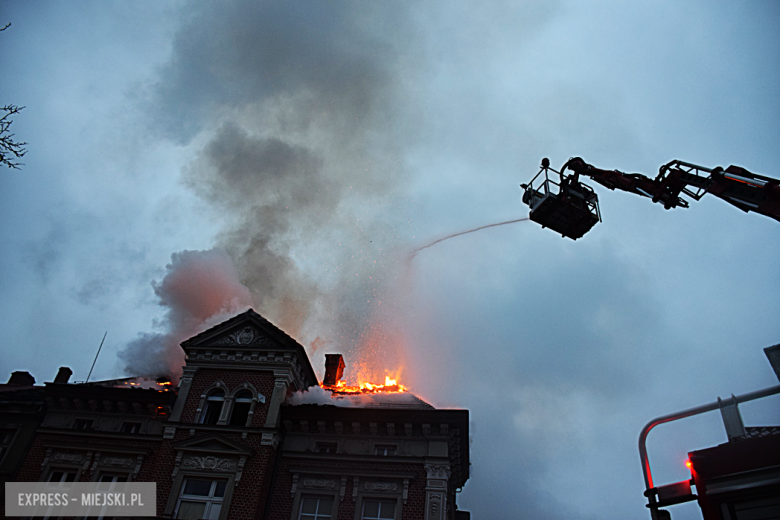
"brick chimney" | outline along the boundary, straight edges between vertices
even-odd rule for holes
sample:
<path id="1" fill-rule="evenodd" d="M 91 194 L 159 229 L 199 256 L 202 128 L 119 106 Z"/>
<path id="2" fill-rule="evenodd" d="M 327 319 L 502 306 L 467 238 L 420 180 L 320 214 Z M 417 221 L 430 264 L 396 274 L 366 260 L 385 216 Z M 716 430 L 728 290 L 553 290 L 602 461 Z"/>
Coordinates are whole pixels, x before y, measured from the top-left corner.
<path id="1" fill-rule="evenodd" d="M 35 378 L 26 371 L 14 371 L 11 375 L 7 383 L 8 385 L 29 386 L 33 386 L 35 383 Z"/>
<path id="2" fill-rule="evenodd" d="M 326 371 L 323 383 L 326 385 L 336 385 L 341 379 L 345 365 L 341 354 L 326 354 L 326 358 L 325 365 Z"/>
<path id="3" fill-rule="evenodd" d="M 72 374 L 72 370 L 68 367 L 60 367 L 56 376 L 53 383 L 61 383 L 66 384 Z"/>

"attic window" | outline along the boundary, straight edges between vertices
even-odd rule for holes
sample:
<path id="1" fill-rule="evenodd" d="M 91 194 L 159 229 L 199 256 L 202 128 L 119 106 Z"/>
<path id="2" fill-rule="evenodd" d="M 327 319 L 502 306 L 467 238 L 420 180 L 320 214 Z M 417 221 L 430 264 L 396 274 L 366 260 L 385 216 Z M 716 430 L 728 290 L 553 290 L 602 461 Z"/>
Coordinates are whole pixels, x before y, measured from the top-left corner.
<path id="1" fill-rule="evenodd" d="M 316 453 L 337 453 L 337 443 L 323 442 L 321 443 L 317 443 L 315 449 Z"/>
<path id="2" fill-rule="evenodd" d="M 205 408 L 201 417 L 201 424 L 211 424 L 216 425 L 219 419 L 224 403 L 224 396 L 225 394 L 223 390 L 214 390 L 207 398 Z"/>
<path id="3" fill-rule="evenodd" d="M 396 445 L 375 445 L 374 455 L 387 456 L 394 456 L 396 453 Z"/>
<path id="4" fill-rule="evenodd" d="M 81 419 L 76 419 L 73 426 L 73 429 L 78 430 L 87 430 L 92 429 L 93 424 L 93 420 Z"/>
<path id="5" fill-rule="evenodd" d="M 122 433 L 139 433 L 141 428 L 142 424 L 137 422 L 125 422 L 122 426 Z"/>

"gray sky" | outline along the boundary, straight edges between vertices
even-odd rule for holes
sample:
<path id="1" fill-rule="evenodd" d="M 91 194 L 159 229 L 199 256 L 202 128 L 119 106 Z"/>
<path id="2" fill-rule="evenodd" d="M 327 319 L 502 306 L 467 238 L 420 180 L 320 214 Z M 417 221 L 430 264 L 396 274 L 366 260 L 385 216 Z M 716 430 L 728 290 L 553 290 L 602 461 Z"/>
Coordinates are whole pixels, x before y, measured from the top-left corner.
<path id="1" fill-rule="evenodd" d="M 320 375 L 324 352 L 343 352 L 354 377 L 356 365 L 398 371 L 404 384 L 435 405 L 469 408 L 472 421 L 472 477 L 458 501 L 477 518 L 647 518 L 636 440 L 643 425 L 656 416 L 777 384 L 761 348 L 780 342 L 780 226 L 770 218 L 744 213 L 711 196 L 671 212 L 638 197 L 597 188 L 604 221 L 575 243 L 527 221 L 457 237 L 408 257 L 414 249 L 450 233 L 527 215 L 517 184 L 530 180 L 544 156 L 557 168 L 574 155 L 600 167 L 655 176 L 660 165 L 676 158 L 710 167 L 737 164 L 757 173 L 779 178 L 780 98 L 780 9 L 775 2 L 492 2 L 486 5 L 462 2 L 249 2 L 24 2 L 0 1 L 0 23 L 14 24 L 0 35 L 1 102 L 26 106 L 11 128 L 29 144 L 22 171 L 0 171 L 0 278 L 3 346 L 0 375 L 27 369 L 40 381 L 51 381 L 60 365 L 71 366 L 75 380 L 84 380 L 104 331 L 109 334 L 92 378 L 107 378 L 177 364 L 175 343 L 250 305 L 305 344 Z M 662 426 L 650 434 L 649 449 L 657 484 L 683 480 L 686 452 L 725 441 L 717 414 Z M 773 398 L 741 407 L 747 425 L 778 424 L 780 400 Z M 671 508 L 675 519 L 700 518 L 695 503 Z"/>

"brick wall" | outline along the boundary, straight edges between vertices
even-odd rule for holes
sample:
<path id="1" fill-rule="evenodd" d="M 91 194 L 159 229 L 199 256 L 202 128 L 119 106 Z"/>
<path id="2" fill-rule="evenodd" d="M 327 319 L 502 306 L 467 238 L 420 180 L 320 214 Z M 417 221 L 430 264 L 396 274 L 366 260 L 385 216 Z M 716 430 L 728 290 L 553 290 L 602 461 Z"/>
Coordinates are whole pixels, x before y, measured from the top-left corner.
<path id="1" fill-rule="evenodd" d="M 311 468 L 312 471 L 325 472 L 340 477 L 340 471 L 349 470 L 376 473 L 386 472 L 390 475 L 401 472 L 415 475 L 410 482 L 407 502 L 403 505 L 401 519 L 406 520 L 424 520 L 426 474 L 423 463 L 411 463 L 403 462 L 395 463 L 391 461 L 379 463 L 368 461 L 341 461 L 294 458 L 290 459 L 283 456 L 274 483 L 268 520 L 290 520 L 292 512 L 293 500 L 291 493 L 293 481 L 290 466 Z M 348 477 L 344 499 L 340 501 L 337 518 L 341 520 L 354 520 L 356 502 L 352 500 L 353 482 L 352 477 Z"/>
<path id="2" fill-rule="evenodd" d="M 260 428 L 264 425 L 268 411 L 268 407 L 273 391 L 275 379 L 272 371 L 254 371 L 246 370 L 201 368 L 195 375 L 190 390 L 181 418 L 181 423 L 194 423 L 197 408 L 202 394 L 217 381 L 221 380 L 227 386 L 229 393 L 247 382 L 254 386 L 256 390 L 267 398 L 265 403 L 257 402 L 251 426 Z"/>

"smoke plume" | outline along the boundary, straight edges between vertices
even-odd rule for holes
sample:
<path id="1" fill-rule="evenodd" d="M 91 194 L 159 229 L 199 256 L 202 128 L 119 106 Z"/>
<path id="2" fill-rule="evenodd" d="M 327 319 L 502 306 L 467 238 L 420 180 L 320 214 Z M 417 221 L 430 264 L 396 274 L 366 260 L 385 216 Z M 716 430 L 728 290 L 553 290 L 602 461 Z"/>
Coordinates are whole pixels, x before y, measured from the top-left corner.
<path id="1" fill-rule="evenodd" d="M 232 303 L 248 304 L 302 343 L 346 354 L 363 350 L 360 365 L 367 366 L 366 353 L 379 349 L 363 349 L 365 342 L 386 343 L 396 335 L 380 308 L 402 262 L 398 249 L 402 208 L 398 202 L 406 176 L 402 151 L 413 135 L 408 106 L 400 107 L 398 99 L 412 100 L 406 86 L 416 70 L 413 61 L 400 50 L 414 35 L 402 4 L 316 2 L 300 4 L 236 0 L 219 4 L 192 2 L 174 40 L 172 56 L 148 94 L 154 129 L 167 138 L 198 150 L 182 174 L 183 183 L 208 204 L 223 227 L 215 242 L 234 262 L 221 262 L 221 280 L 233 280 L 236 271 L 245 287 L 230 283 L 241 297 L 226 289 L 219 303 L 203 296 L 212 305 L 206 313 L 189 307 L 200 298 L 185 277 L 198 274 L 177 268 L 177 254 L 165 280 L 154 288 L 167 310 L 166 333 L 143 336 L 127 348 L 156 354 L 155 367 L 180 359 L 180 353 L 171 344 Z M 180 287 L 192 293 L 180 298 Z M 311 348 L 320 357 L 325 349 Z"/>
<path id="2" fill-rule="evenodd" d="M 207 251 L 183 251 L 172 255 L 171 263 L 167 265 L 167 273 L 161 281 L 152 284 L 160 305 L 166 309 L 165 317 L 156 325 L 158 332 L 142 333 L 117 355 L 125 364 L 125 369 L 128 373 L 154 377 L 166 375 L 178 380 L 184 361 L 184 353 L 178 343 L 233 315 L 252 306 L 251 296 L 245 286 L 241 284 L 231 260 L 224 250 L 215 248 Z"/>

